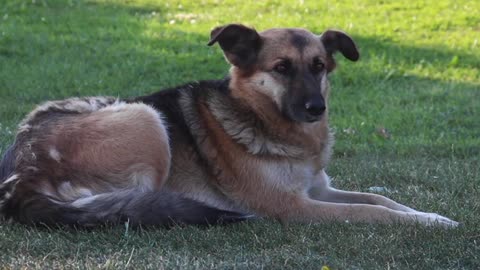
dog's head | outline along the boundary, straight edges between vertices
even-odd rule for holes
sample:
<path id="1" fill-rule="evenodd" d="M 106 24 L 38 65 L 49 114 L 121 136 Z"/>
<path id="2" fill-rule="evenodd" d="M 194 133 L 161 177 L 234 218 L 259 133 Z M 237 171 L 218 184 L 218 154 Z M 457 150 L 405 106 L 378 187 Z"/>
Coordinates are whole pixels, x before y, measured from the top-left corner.
<path id="1" fill-rule="evenodd" d="M 351 61 L 358 61 L 359 53 L 353 40 L 345 33 L 333 30 L 326 31 L 320 35 L 316 35 L 304 29 L 286 28 L 280 28 L 270 29 L 260 33 L 253 29 L 239 24 L 230 24 L 213 29 L 211 33 L 211 39 L 208 45 L 212 45 L 218 42 L 232 68 L 231 73 L 237 87 L 263 94 L 271 98 L 284 116 L 293 121 L 302 122 L 314 122 L 320 120 L 326 109 L 326 100 L 328 96 L 328 87 L 327 74 L 335 68 L 334 53 L 338 51 Z"/>

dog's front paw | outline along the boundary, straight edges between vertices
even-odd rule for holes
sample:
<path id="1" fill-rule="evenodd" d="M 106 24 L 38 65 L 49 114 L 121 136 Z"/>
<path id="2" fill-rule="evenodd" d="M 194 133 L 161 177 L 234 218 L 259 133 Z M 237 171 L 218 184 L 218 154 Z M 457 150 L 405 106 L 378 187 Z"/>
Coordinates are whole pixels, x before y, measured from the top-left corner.
<path id="1" fill-rule="evenodd" d="M 416 221 L 426 226 L 439 226 L 445 228 L 454 228 L 460 225 L 459 224 L 459 223 L 443 216 L 439 215 L 435 213 L 428 213 L 418 212 L 414 214 L 414 219 L 415 217 Z"/>

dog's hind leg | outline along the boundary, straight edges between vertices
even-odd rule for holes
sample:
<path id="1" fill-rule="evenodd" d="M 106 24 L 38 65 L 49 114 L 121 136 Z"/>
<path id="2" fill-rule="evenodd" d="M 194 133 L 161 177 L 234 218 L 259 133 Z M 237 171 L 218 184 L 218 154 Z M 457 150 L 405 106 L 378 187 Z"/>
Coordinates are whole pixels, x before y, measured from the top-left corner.
<path id="1" fill-rule="evenodd" d="M 97 191 L 92 193 L 110 192 L 115 189 L 129 188 L 133 187 L 148 190 L 157 190 L 161 188 L 166 180 L 169 173 L 171 155 L 167 130 L 160 113 L 145 104 L 120 104 L 106 107 L 75 120 L 70 124 L 63 124 L 61 128 L 57 128 L 51 140 L 53 145 L 48 150 L 51 160 L 64 167 L 75 169 L 70 173 L 71 185 L 76 186 L 90 187 Z M 86 183 L 84 179 L 89 179 Z"/>
<path id="2" fill-rule="evenodd" d="M 161 114 L 145 104 L 128 104 L 100 98 L 75 98 L 69 100 L 50 102 L 38 107 L 22 122 L 13 147 L 14 153 L 8 151 L 2 164 L 2 175 L 18 174 L 17 189 L 28 183 L 29 188 L 56 201 L 68 202 L 102 193 L 131 188 L 147 191 L 160 189 L 168 177 L 171 157 L 168 135 Z M 11 161 L 15 159 L 15 167 L 12 173 Z"/>

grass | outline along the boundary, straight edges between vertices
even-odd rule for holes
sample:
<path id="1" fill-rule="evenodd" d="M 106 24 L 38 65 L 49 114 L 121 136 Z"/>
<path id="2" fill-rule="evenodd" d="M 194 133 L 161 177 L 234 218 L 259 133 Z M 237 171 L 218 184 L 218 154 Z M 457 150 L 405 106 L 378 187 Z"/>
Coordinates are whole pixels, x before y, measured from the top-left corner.
<path id="1" fill-rule="evenodd" d="M 388 188 L 387 196 L 422 210 L 440 213 L 463 223 L 461 228 L 450 230 L 418 227 L 344 224 L 283 226 L 269 220 L 211 228 L 184 228 L 132 231 L 125 227 L 105 228 L 93 231 L 46 230 L 11 224 L 0 224 L 0 268 L 155 268 L 222 268 L 319 269 L 325 265 L 333 269 L 480 269 L 480 120 L 480 52 L 479 48 L 480 4 L 475 1 L 424 0 L 415 2 L 359 0 L 331 1 L 172 1 L 136 0 L 111 1 L 103 0 L 4 0 L 0 6 L 0 153 L 13 139 L 16 124 L 39 102 L 79 95 L 112 95 L 124 97 L 147 93 L 193 80 L 222 78 L 228 69 L 218 47 L 206 48 L 210 29 L 223 23 L 240 22 L 262 29 L 273 27 L 304 27 L 319 33 L 328 28 L 343 29 L 353 36 L 361 50 L 361 62 L 351 63 L 338 57 L 339 67 L 332 76 L 331 121 L 337 139 L 334 157 L 327 172 L 336 178 L 334 185 L 340 188 L 363 191 L 374 185 Z"/>

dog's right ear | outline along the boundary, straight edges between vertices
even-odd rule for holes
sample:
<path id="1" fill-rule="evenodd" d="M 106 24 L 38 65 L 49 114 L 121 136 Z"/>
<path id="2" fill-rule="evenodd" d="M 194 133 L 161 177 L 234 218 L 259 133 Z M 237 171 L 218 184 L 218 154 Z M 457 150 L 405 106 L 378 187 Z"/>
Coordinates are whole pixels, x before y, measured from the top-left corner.
<path id="1" fill-rule="evenodd" d="M 331 56 L 338 51 L 342 53 L 342 55 L 351 61 L 357 61 L 360 56 L 356 45 L 352 38 L 345 33 L 340 31 L 332 30 L 326 30 L 320 37 L 321 41 L 323 44 L 328 54 Z"/>
<path id="2" fill-rule="evenodd" d="M 223 26 L 217 27 L 211 31 L 211 39 L 208 44 L 209 47 L 218 42 L 224 53 L 226 58 L 231 64 L 240 68 L 247 68 L 256 62 L 258 53 L 261 46 L 261 38 L 255 29 L 238 24 L 231 24 Z"/>

